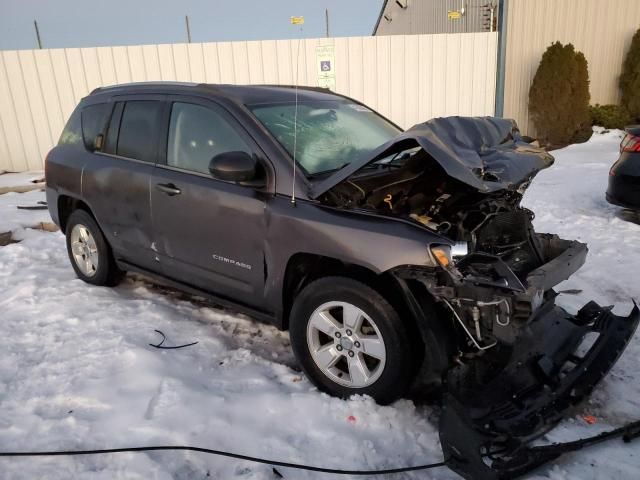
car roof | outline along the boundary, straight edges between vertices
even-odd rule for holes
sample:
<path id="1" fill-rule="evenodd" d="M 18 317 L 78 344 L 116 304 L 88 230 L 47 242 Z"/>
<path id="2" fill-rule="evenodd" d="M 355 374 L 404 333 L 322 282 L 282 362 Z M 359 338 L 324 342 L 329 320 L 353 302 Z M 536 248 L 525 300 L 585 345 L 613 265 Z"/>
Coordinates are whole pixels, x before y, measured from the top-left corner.
<path id="1" fill-rule="evenodd" d="M 97 95 L 110 95 L 156 93 L 166 93 L 195 94 L 209 96 L 222 96 L 241 104 L 248 105 L 278 103 L 295 102 L 297 94 L 298 101 L 337 100 L 347 98 L 336 94 L 327 89 L 305 86 L 275 85 L 247 85 L 213 84 L 181 82 L 166 82 L 146 82 L 130 83 L 97 88 L 91 92 L 90 96 Z"/>

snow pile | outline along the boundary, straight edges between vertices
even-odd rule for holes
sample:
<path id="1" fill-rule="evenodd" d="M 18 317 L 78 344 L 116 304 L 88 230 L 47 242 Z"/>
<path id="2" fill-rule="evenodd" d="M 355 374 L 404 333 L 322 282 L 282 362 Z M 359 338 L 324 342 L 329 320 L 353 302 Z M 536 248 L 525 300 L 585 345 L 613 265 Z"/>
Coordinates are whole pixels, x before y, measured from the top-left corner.
<path id="1" fill-rule="evenodd" d="M 0 195 L 0 233 L 21 230 L 25 228 L 35 227 L 41 223 L 51 222 L 51 218 L 49 214 L 48 210 L 24 210 L 16 208 L 19 206 L 34 206 L 40 201 L 46 201 L 45 193 L 43 191 L 35 190 L 24 193 L 19 193 L 11 192 Z"/>
<path id="2" fill-rule="evenodd" d="M 36 184 L 40 184 L 44 182 L 44 171 L 33 171 L 18 173 L 4 173 L 0 170 L 0 190 L 9 187 L 22 187 Z"/>
<path id="3" fill-rule="evenodd" d="M 0 450 L 90 448 L 161 444 L 188 444 L 283 460 L 339 468 L 383 468 L 440 461 L 436 412 L 406 400 L 387 407 L 376 406 L 370 399 L 355 397 L 347 402 L 320 394 L 296 369 L 286 333 L 210 307 L 196 299 L 130 277 L 116 289 L 92 287 L 76 279 L 70 266 L 62 234 L 23 230 L 20 242 L 0 249 Z M 619 132 L 596 134 L 589 143 L 555 151 L 556 165 L 540 173 L 525 197 L 525 205 L 536 212 L 535 228 L 588 242 L 591 250 L 585 266 L 563 288 L 583 289 L 581 296 L 560 296 L 566 307 L 574 310 L 591 298 L 603 304 L 616 304 L 616 313 L 628 314 L 631 296 L 639 296 L 640 226 L 618 218 L 618 209 L 607 204 L 604 198 L 609 167 L 618 156 Z M 0 459 L 1 477 L 15 479 L 196 479 L 200 478 L 270 480 L 278 478 L 269 467 L 189 453 L 160 452 L 70 458 Z M 580 417 L 570 418 L 548 436 L 553 440 L 565 440 L 591 434 L 640 415 L 640 339 L 636 339 L 582 413 L 594 414 L 600 422 L 589 427 Z M 628 446 L 612 443 L 569 456 L 538 472 L 534 478 L 568 479 L 640 478 L 640 442 Z M 402 479 L 459 478 L 445 468 L 427 472 L 386 477 Z M 147 345 L 161 340 L 153 329 L 163 330 L 168 344 L 199 343 L 186 349 L 161 351 Z M 286 479 L 339 478 L 324 475 L 279 469 Z"/>
<path id="4" fill-rule="evenodd" d="M 24 193 L 18 193 L 9 190 L 17 187 L 17 189 L 31 188 L 42 182 L 44 176 L 44 172 L 27 172 L 23 173 L 12 173 L 0 174 L 0 234 L 6 232 L 19 230 L 23 228 L 32 227 L 44 222 L 52 222 L 47 210 L 20 210 L 16 206 L 31 206 L 35 205 L 40 201 L 45 201 L 46 199 L 44 191 L 38 190 L 34 190 Z"/>

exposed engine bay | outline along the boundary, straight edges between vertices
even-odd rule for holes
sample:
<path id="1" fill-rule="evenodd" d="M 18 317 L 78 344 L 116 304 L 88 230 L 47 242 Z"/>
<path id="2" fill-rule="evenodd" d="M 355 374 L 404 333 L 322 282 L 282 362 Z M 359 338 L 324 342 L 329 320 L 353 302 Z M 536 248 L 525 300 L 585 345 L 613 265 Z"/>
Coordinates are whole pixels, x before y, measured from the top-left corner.
<path id="1" fill-rule="evenodd" d="M 341 208 L 370 210 L 382 215 L 398 217 L 420 224 L 447 237 L 456 243 L 451 254 L 457 262 L 446 265 L 445 274 L 423 279 L 429 290 L 445 303 L 468 335 L 470 354 L 484 351 L 500 342 L 511 344 L 515 341 L 519 321 L 525 321 L 543 301 L 544 291 L 538 290 L 526 292 L 527 276 L 550 260 L 571 244 L 551 235 L 539 235 L 534 232 L 532 224 L 534 213 L 519 205 L 528 181 L 514 190 L 483 193 L 451 177 L 419 146 L 393 154 L 382 162 L 371 164 L 361 172 L 327 192 L 321 200 L 328 204 Z"/>
<path id="2" fill-rule="evenodd" d="M 439 436 L 450 467 L 466 478 L 513 478 L 550 459 L 527 449 L 526 443 L 555 425 L 567 409 L 583 401 L 619 358 L 640 322 L 640 311 L 636 305 L 628 317 L 615 316 L 610 309 L 589 301 L 575 316 L 556 305 L 554 287 L 577 271 L 586 261 L 587 245 L 533 230 L 534 213 L 520 205 L 523 195 L 536 173 L 554 162 L 547 152 L 524 141 L 513 123 L 500 119 L 455 118 L 433 120 L 413 128 L 357 164 L 348 166 L 316 188 L 316 199 L 334 208 L 366 212 L 410 221 L 443 237 L 443 244 L 428 246 L 438 268 L 407 267 L 393 273 L 404 285 L 419 284 L 437 304 L 437 318 L 447 318 L 447 331 L 454 333 L 453 349 L 440 376 L 445 391 Z M 495 449 L 502 455 L 486 455 Z M 423 312 L 427 323 L 431 313 Z"/>
<path id="3" fill-rule="evenodd" d="M 373 210 L 381 214 L 410 218 L 458 241 L 466 240 L 473 241 L 475 232 L 490 216 L 502 211 L 512 211 L 520 201 L 521 192 L 498 192 L 492 195 L 485 194 L 451 177 L 419 146 L 393 155 L 388 161 L 372 164 L 359 174 L 340 184 L 325 195 L 325 201 L 336 206 L 347 208 L 363 208 Z"/>

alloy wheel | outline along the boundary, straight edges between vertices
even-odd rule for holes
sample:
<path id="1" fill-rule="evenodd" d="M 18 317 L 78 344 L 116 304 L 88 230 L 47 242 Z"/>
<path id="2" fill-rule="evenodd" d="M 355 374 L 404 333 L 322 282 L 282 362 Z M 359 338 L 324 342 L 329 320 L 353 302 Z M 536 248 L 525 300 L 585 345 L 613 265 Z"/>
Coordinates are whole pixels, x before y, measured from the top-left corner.
<path id="1" fill-rule="evenodd" d="M 77 267 L 86 277 L 93 277 L 97 272 L 99 265 L 99 255 L 95 239 L 88 228 L 81 224 L 77 224 L 72 228 L 70 240 L 73 257 Z"/>
<path id="2" fill-rule="evenodd" d="M 352 388 L 364 388 L 374 383 L 383 372 L 386 360 L 386 350 L 382 336 L 374 321 L 360 308 L 347 302 L 335 302 L 322 303 L 312 314 L 307 324 L 307 342 L 312 359 L 324 375 L 340 385 Z"/>

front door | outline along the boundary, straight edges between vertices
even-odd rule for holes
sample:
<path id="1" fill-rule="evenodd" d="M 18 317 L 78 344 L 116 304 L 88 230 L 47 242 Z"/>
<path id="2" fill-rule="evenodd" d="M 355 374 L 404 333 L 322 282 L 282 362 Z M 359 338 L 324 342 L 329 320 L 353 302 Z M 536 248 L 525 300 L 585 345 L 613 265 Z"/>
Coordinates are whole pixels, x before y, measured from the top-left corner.
<path id="1" fill-rule="evenodd" d="M 228 151 L 244 151 L 252 155 L 257 154 L 257 148 L 249 136 L 227 111 L 210 101 L 177 97 L 172 99 L 167 141 L 166 158 L 154 168 L 151 185 L 151 206 L 156 250 L 165 275 L 188 284 L 257 308 L 263 303 L 264 285 L 265 193 L 250 187 L 228 183 L 212 178 L 208 171 L 209 162 L 215 155 Z"/>

